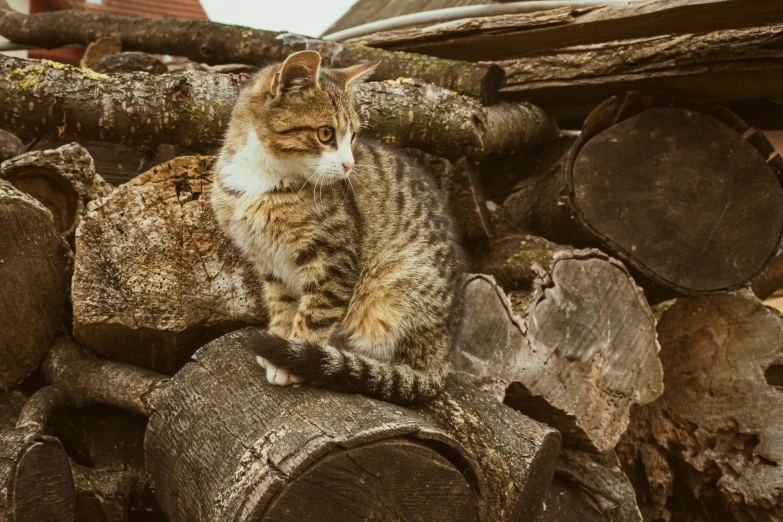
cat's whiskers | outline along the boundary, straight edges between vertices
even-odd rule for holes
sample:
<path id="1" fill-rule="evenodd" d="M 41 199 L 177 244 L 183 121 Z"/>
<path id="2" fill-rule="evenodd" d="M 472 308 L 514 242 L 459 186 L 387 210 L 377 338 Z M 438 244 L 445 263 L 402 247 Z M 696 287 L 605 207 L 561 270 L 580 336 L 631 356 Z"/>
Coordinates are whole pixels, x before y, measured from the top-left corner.
<path id="1" fill-rule="evenodd" d="M 304 183 L 297 194 L 297 199 L 299 199 L 299 197 L 302 191 L 309 181 L 316 175 L 317 171 L 317 168 L 313 173 Z"/>

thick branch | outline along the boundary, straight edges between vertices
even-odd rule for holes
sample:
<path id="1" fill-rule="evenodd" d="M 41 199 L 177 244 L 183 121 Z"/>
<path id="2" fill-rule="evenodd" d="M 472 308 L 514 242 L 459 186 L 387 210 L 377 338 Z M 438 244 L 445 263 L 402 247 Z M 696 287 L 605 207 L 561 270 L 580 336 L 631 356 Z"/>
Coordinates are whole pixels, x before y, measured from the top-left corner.
<path id="1" fill-rule="evenodd" d="M 20 414 L 15 429 L 33 433 L 43 433 L 53 412 L 62 407 L 75 404 L 78 400 L 76 397 L 70 394 L 61 385 L 53 384 L 45 387 L 37 391 L 28 399 Z"/>
<path id="2" fill-rule="evenodd" d="M 181 76 L 136 74 L 101 75 L 92 71 L 46 61 L 41 63 L 2 57 L 0 76 L 0 109 L 3 127 L 26 139 L 46 134 L 128 143 L 141 148 L 151 148 L 160 143 L 175 143 L 197 152 L 213 151 L 219 147 L 241 85 L 237 76 L 190 71 Z M 556 136 L 555 126 L 539 108 L 525 104 L 505 104 L 485 109 L 475 100 L 418 80 L 404 80 L 367 83 L 357 91 L 356 107 L 369 122 L 369 134 L 401 146 L 414 147 L 440 156 L 483 155 L 531 145 Z"/>
<path id="3" fill-rule="evenodd" d="M 43 362 L 41 368 L 43 374 L 49 382 L 59 385 L 62 389 L 91 403 L 112 405 L 143 415 L 149 415 L 147 400 L 150 394 L 167 379 L 164 375 L 127 364 L 100 360 L 96 358 L 86 350 L 67 338 L 59 338 L 55 342 Z"/>
<path id="4" fill-rule="evenodd" d="M 123 50 L 184 56 L 196 61 L 212 64 L 239 63 L 257 64 L 267 60 L 281 60 L 290 53 L 306 49 L 319 50 L 328 66 L 343 67 L 362 62 L 381 62 L 375 74 L 376 79 L 387 80 L 402 77 L 418 78 L 459 93 L 479 97 L 488 104 L 494 100 L 504 76 L 503 70 L 494 65 L 481 65 L 414 54 L 386 51 L 362 46 L 338 44 L 286 33 L 278 33 L 199 20 L 195 21 L 123 17 L 70 10 L 25 15 L 14 11 L 4 10 L 0 19 L 0 34 L 13 42 L 50 48 L 73 44 L 87 45 L 101 37 L 116 37 L 122 41 Z"/>

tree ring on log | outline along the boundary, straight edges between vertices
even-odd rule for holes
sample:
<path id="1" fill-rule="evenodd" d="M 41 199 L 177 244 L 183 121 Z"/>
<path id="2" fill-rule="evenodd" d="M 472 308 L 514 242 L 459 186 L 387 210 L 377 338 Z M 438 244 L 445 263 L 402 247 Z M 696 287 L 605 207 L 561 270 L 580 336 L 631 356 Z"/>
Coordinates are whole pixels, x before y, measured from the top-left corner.
<path id="1" fill-rule="evenodd" d="M 570 153 L 566 175 L 569 191 L 568 202 L 574 214 L 591 233 L 651 280 L 687 294 L 701 294 L 737 288 L 759 273 L 777 251 L 783 229 L 783 200 L 780 183 L 769 163 L 768 142 L 756 133 L 745 139 L 746 125 L 728 111 L 689 103 L 654 93 L 631 93 L 621 100 L 615 97 L 598 107 L 585 122 L 583 132 Z"/>

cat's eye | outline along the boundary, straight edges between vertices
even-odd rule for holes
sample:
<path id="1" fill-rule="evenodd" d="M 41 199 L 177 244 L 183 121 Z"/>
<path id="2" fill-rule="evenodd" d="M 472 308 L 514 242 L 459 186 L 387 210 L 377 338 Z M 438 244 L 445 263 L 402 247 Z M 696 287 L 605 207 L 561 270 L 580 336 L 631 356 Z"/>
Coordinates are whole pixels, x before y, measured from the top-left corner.
<path id="1" fill-rule="evenodd" d="M 334 135 L 334 129 L 329 126 L 322 126 L 317 129 L 317 135 L 319 140 L 323 143 L 328 143 L 333 139 Z"/>

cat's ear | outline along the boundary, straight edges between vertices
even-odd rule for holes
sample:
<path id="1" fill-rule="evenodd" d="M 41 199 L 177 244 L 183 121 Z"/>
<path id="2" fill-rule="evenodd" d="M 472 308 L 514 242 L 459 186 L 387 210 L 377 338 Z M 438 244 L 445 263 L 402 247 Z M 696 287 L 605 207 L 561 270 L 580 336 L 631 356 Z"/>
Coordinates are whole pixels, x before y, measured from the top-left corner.
<path id="1" fill-rule="evenodd" d="M 288 93 L 302 90 L 313 87 L 318 87 L 318 75 L 320 70 L 321 58 L 320 54 L 315 51 L 308 50 L 294 53 L 287 57 L 285 61 L 279 67 L 272 80 L 271 89 L 271 93 L 275 97 L 282 93 Z"/>
<path id="2" fill-rule="evenodd" d="M 380 62 L 374 63 L 364 63 L 341 69 L 334 70 L 334 71 L 347 92 L 354 90 L 359 85 L 373 74 L 375 70 L 380 64 Z"/>

